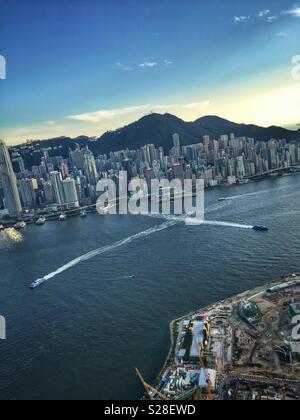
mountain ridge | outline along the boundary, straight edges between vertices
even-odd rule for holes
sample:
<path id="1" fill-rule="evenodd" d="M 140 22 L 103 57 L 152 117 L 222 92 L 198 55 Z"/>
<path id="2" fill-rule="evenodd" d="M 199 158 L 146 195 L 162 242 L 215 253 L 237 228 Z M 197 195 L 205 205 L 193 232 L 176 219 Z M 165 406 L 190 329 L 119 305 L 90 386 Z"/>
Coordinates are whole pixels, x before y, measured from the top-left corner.
<path id="1" fill-rule="evenodd" d="M 200 143 L 204 135 L 208 135 L 214 138 L 218 139 L 221 135 L 233 133 L 237 136 L 253 137 L 257 141 L 267 141 L 272 138 L 280 139 L 285 137 L 287 141 L 297 140 L 300 139 L 300 129 L 295 131 L 276 126 L 263 127 L 253 124 L 238 124 L 214 115 L 210 115 L 199 118 L 191 122 L 187 122 L 171 114 L 162 114 L 152 113 L 134 122 L 116 130 L 107 132 L 98 138 L 101 145 L 107 152 L 110 147 L 112 151 L 130 148 L 139 148 L 146 144 L 153 143 L 157 146 L 163 146 L 167 152 L 172 146 L 172 135 L 177 132 L 181 138 L 182 145 L 187 145 Z"/>
<path id="2" fill-rule="evenodd" d="M 180 134 L 181 145 L 190 145 L 199 143 L 203 141 L 203 136 L 208 135 L 212 138 L 218 139 L 222 135 L 233 133 L 238 137 L 243 136 L 253 138 L 258 141 L 267 141 L 272 138 L 280 139 L 284 138 L 288 141 L 300 141 L 300 129 L 295 131 L 276 126 L 262 127 L 252 124 L 238 124 L 214 115 L 209 115 L 196 119 L 195 121 L 187 122 L 174 115 L 168 113 L 164 114 L 153 113 L 142 117 L 136 121 L 118 129 L 113 131 L 108 131 L 99 137 L 88 137 L 83 135 L 73 138 L 64 136 L 50 139 L 32 141 L 41 148 L 56 148 L 53 152 L 57 153 L 57 149 L 64 158 L 68 158 L 69 149 L 74 147 L 77 142 L 82 147 L 88 145 L 91 151 L 96 154 L 101 154 L 123 150 L 128 148 L 132 150 L 153 143 L 157 147 L 163 147 L 166 153 L 172 148 L 173 144 L 172 137 L 174 133 Z M 38 165 L 42 152 L 38 153 L 33 153 L 28 150 L 21 153 L 28 165 Z M 12 150 L 18 148 L 20 152 L 23 145 L 10 147 Z"/>

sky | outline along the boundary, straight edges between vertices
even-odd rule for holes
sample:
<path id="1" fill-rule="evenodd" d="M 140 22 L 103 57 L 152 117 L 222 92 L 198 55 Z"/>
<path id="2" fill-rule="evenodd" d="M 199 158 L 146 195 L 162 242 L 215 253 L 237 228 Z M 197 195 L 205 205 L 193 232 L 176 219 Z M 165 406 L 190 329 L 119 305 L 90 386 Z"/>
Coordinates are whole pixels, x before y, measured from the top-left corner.
<path id="1" fill-rule="evenodd" d="M 169 112 L 190 122 L 204 115 L 218 115 L 231 121 L 264 125 L 280 125 L 294 129 L 299 128 L 300 118 L 300 3 L 284 0 L 155 0 L 0 0 L 0 55 L 6 60 L 6 80 L 0 80 L 0 136 L 9 144 L 24 142 L 28 139 L 42 139 L 66 135 L 74 137 L 81 135 L 97 136 L 130 123 L 152 111 L 162 113 Z"/>

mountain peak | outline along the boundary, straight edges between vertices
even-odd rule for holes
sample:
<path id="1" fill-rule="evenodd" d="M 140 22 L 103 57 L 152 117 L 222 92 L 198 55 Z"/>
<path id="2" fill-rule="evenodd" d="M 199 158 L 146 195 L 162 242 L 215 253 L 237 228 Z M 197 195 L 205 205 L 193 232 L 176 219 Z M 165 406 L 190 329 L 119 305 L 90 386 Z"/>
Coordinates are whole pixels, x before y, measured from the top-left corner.
<path id="1" fill-rule="evenodd" d="M 242 136 L 254 138 L 259 141 L 267 141 L 272 138 L 295 140 L 299 138 L 299 131 L 293 131 L 274 126 L 267 128 L 254 125 L 238 124 L 215 115 L 208 115 L 200 118 L 193 122 L 186 122 L 176 116 L 169 113 L 162 114 L 153 112 L 130 124 L 113 132 L 109 132 L 100 137 L 101 147 L 102 152 L 106 152 L 121 150 L 127 148 L 136 149 L 152 142 L 157 147 L 162 146 L 167 151 L 171 149 L 173 145 L 172 137 L 174 133 L 179 133 L 182 145 L 186 145 L 195 144 L 201 142 L 204 135 L 208 135 L 212 138 L 218 139 L 221 135 L 233 133 L 237 136 Z"/>

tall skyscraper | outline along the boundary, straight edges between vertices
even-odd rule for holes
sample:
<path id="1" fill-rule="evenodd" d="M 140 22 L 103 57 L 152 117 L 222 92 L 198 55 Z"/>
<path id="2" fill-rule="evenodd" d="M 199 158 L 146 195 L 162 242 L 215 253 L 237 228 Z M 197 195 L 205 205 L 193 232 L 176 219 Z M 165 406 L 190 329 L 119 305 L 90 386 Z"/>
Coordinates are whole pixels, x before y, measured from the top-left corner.
<path id="1" fill-rule="evenodd" d="M 11 159 L 6 145 L 4 141 L 0 140 L 0 178 L 2 185 L 5 202 L 6 207 L 8 210 L 10 216 L 15 216 L 22 212 L 22 208 L 19 194 L 17 186 L 17 182 L 15 174 L 13 170 Z"/>
<path id="2" fill-rule="evenodd" d="M 29 209 L 33 209 L 37 207 L 36 192 L 38 189 L 37 183 L 35 179 L 23 179 L 19 181 L 19 189 L 22 201 L 24 208 Z"/>
<path id="3" fill-rule="evenodd" d="M 174 147 L 173 148 L 173 152 L 176 157 L 180 157 L 181 153 L 181 147 L 180 138 L 179 134 L 175 133 L 173 136 L 173 143 Z"/>
<path id="4" fill-rule="evenodd" d="M 63 189 L 64 191 L 65 203 L 64 203 L 68 209 L 74 208 L 78 208 L 79 206 L 79 201 L 76 186 L 75 180 L 74 179 L 67 178 L 67 179 L 62 181 Z"/>
<path id="5" fill-rule="evenodd" d="M 63 188 L 62 183 L 62 177 L 60 172 L 54 171 L 50 173 L 50 179 L 54 193 L 56 203 L 60 206 L 65 202 L 65 197 Z"/>
<path id="6" fill-rule="evenodd" d="M 58 204 L 58 207 L 65 210 L 71 209 L 79 207 L 79 201 L 76 186 L 75 180 L 68 178 L 66 180 L 62 180 L 61 172 L 50 172 L 50 178 L 55 198 L 56 204 Z"/>
<path id="7" fill-rule="evenodd" d="M 97 184 L 98 178 L 95 159 L 93 154 L 88 149 L 84 154 L 84 163 L 83 168 L 89 184 L 94 186 Z"/>

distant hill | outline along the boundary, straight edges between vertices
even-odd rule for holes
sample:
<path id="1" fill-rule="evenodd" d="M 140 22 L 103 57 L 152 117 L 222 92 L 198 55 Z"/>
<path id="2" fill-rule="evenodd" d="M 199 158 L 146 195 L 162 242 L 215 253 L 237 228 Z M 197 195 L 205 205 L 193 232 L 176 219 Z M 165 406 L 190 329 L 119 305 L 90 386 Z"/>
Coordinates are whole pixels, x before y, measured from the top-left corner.
<path id="1" fill-rule="evenodd" d="M 244 136 L 254 138 L 259 141 L 267 141 L 272 138 L 280 139 L 284 138 L 288 141 L 296 140 L 300 140 L 300 130 L 294 131 L 274 126 L 266 128 L 253 125 L 238 124 L 216 116 L 207 116 L 200 118 L 193 122 L 186 122 L 176 116 L 169 114 L 160 114 L 154 113 L 148 115 L 133 123 L 114 131 L 107 132 L 97 139 L 81 136 L 73 139 L 68 137 L 63 137 L 52 139 L 37 141 L 33 143 L 36 149 L 53 147 L 52 155 L 60 155 L 66 158 L 70 148 L 74 148 L 76 142 L 82 147 L 86 145 L 96 154 L 122 150 L 127 148 L 132 149 L 136 149 L 150 143 L 163 147 L 167 153 L 173 146 L 172 139 L 173 133 L 179 133 L 182 145 L 196 144 L 202 141 L 204 135 L 208 135 L 212 138 L 218 139 L 221 135 L 233 133 L 237 136 Z M 22 152 L 27 168 L 40 163 L 41 154 L 28 149 Z"/>
<path id="2" fill-rule="evenodd" d="M 180 136 L 182 145 L 186 145 L 195 144 L 201 142 L 204 135 L 209 135 L 213 138 L 219 138 L 221 135 L 233 133 L 237 136 L 241 136 L 252 137 L 259 141 L 266 141 L 272 138 L 280 139 L 284 138 L 289 141 L 300 139 L 300 130 L 294 131 L 274 126 L 266 128 L 254 125 L 237 124 L 216 116 L 205 116 L 193 122 L 186 122 L 176 116 L 169 114 L 157 114 L 153 113 L 142 118 L 138 121 L 112 132 L 108 132 L 102 135 L 98 140 L 100 149 L 106 152 L 119 150 L 127 148 L 135 149 L 149 143 L 153 143 L 157 146 L 162 146 L 167 152 L 172 146 L 172 135 L 177 132 Z"/>

